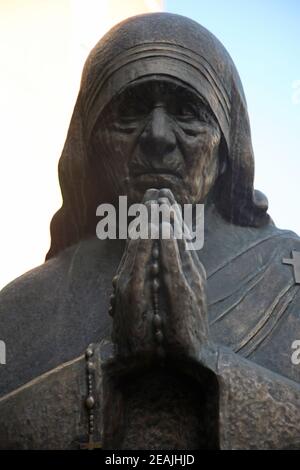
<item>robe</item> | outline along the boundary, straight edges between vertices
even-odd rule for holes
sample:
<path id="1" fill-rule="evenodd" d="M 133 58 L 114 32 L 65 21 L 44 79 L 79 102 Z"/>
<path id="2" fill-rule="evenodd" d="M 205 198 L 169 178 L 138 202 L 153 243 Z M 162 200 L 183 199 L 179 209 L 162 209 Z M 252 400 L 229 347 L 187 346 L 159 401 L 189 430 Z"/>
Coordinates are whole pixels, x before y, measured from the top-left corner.
<path id="1" fill-rule="evenodd" d="M 298 391 L 300 380 L 300 366 L 292 362 L 293 342 L 300 339 L 300 285 L 296 283 L 293 265 L 283 263 L 283 258 L 290 258 L 292 251 L 300 252 L 300 238 L 292 232 L 276 228 L 272 222 L 262 228 L 247 228 L 229 224 L 220 215 L 212 204 L 206 209 L 204 247 L 197 253 L 207 272 L 207 296 L 210 337 L 214 345 L 227 348 L 237 357 L 241 357 L 271 373 L 292 381 Z M 101 241 L 96 238 L 89 238 L 65 250 L 39 267 L 18 278 L 2 290 L 0 298 L 0 338 L 5 341 L 7 353 L 6 365 L 0 365 L 0 396 L 4 397 L 15 390 L 66 363 L 81 356 L 89 343 L 98 343 L 110 337 L 111 319 L 108 313 L 110 295 L 112 291 L 111 281 L 117 270 L 125 245 L 123 240 L 109 240 Z"/>

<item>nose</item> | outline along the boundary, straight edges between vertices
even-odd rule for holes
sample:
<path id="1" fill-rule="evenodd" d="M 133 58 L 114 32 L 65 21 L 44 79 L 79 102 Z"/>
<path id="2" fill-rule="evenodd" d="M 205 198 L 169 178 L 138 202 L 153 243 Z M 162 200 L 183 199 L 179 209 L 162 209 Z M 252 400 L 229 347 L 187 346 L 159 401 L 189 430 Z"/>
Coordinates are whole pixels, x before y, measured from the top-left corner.
<path id="1" fill-rule="evenodd" d="M 140 137 L 140 144 L 144 154 L 153 158 L 160 158 L 170 153 L 176 146 L 176 137 L 173 131 L 171 122 L 166 111 L 163 106 L 156 106 L 152 111 L 149 117 L 149 119 Z"/>

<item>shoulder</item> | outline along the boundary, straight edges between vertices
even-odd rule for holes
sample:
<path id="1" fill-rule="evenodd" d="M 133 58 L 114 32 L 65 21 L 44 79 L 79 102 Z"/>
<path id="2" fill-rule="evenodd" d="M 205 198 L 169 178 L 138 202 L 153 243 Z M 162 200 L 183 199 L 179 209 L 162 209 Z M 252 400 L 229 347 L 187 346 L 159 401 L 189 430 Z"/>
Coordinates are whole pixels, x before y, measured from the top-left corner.
<path id="1" fill-rule="evenodd" d="M 59 287 L 68 268 L 72 255 L 70 251 L 49 261 L 17 278 L 0 291 L 0 336 L 6 347 L 6 364 L 0 366 L 0 396 L 24 383 L 32 378 L 31 371 L 39 371 L 38 357 L 43 361 L 43 347 L 48 348 L 54 333 L 49 320 L 53 316 L 58 300 Z"/>
<path id="2" fill-rule="evenodd" d="M 258 251 L 260 251 L 266 255 L 269 259 L 273 261 L 273 264 L 278 266 L 278 267 L 281 272 L 285 264 L 285 260 L 292 260 L 294 256 L 300 256 L 300 239 L 298 235 L 292 231 L 279 229 L 275 227 L 271 227 L 266 233 L 266 237 L 258 241 Z M 261 244 L 261 249 L 259 246 Z"/>
<path id="3" fill-rule="evenodd" d="M 41 304 L 45 307 L 48 303 L 53 303 L 62 291 L 71 288 L 75 283 L 77 288 L 81 281 L 91 278 L 98 275 L 102 265 L 106 263 L 106 258 L 110 259 L 110 255 L 105 244 L 96 239 L 89 239 L 80 242 L 68 248 L 55 257 L 15 279 L 2 289 L 0 293 L 0 314 L 9 307 L 20 307 L 24 312 L 24 307 Z"/>
<path id="4" fill-rule="evenodd" d="M 3 288 L 0 293 L 0 314 L 5 312 L 6 308 L 16 307 L 21 301 L 23 309 L 27 303 L 34 304 L 38 303 L 42 300 L 45 301 L 49 297 L 53 298 L 53 289 L 59 282 L 70 261 L 70 252 L 68 257 L 65 253 L 62 255 L 50 260 L 18 277 Z"/>
<path id="5" fill-rule="evenodd" d="M 107 312 L 112 278 L 119 263 L 123 248 L 118 249 L 115 243 L 111 246 L 98 240 L 90 239 L 81 242 L 67 249 L 56 257 L 18 278 L 6 286 L 0 294 L 0 339 L 6 343 L 6 365 L 0 367 L 0 395 L 12 390 L 43 373 L 81 354 L 90 342 L 95 342 L 104 335 L 110 326 L 110 318 Z"/>

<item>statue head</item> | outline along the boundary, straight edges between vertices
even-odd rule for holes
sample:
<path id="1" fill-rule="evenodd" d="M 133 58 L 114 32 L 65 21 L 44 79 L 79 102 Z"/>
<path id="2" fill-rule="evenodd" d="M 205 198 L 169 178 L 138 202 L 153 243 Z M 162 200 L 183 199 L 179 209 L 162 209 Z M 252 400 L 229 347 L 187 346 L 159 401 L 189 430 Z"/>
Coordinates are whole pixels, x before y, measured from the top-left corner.
<path id="1" fill-rule="evenodd" d="M 64 206 L 55 214 L 51 224 L 52 242 L 48 257 L 53 256 L 61 250 L 96 232 L 96 207 L 101 203 L 115 203 L 119 195 L 127 194 L 132 202 L 140 202 L 146 189 L 167 187 L 172 190 L 178 202 L 206 202 L 215 205 L 222 217 L 233 224 L 258 227 L 268 222 L 266 199 L 253 189 L 254 163 L 247 107 L 241 83 L 232 59 L 219 41 L 203 27 L 188 18 L 166 13 L 155 13 L 129 18 L 113 28 L 103 37 L 91 52 L 84 67 L 80 89 L 59 166 L 59 174 Z"/>
<path id="2" fill-rule="evenodd" d="M 220 171 L 225 168 L 221 151 L 221 143 L 222 133 L 216 120 L 205 100 L 187 84 L 176 78 L 152 74 L 133 81 L 119 94 L 113 99 L 102 113 L 100 119 L 96 124 L 93 134 L 94 153 L 103 157 L 110 169 L 110 173 L 115 180 L 116 194 L 126 194 L 131 202 L 141 202 L 145 191 L 150 188 L 170 188 L 174 194 L 177 201 L 182 204 L 204 202 Z"/>

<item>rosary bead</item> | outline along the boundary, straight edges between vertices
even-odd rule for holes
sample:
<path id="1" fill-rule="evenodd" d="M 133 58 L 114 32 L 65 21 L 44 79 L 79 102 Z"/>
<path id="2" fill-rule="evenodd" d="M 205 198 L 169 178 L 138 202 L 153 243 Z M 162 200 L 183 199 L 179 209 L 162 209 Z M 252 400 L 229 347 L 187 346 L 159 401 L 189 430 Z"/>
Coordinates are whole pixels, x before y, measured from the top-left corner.
<path id="1" fill-rule="evenodd" d="M 113 316 L 113 308 L 114 307 L 110 306 L 108 312 L 110 316 Z"/>
<path id="2" fill-rule="evenodd" d="M 115 294 L 111 294 L 110 297 L 110 301 L 111 305 L 113 305 L 115 301 Z"/>
<path id="3" fill-rule="evenodd" d="M 156 341 L 159 343 L 162 343 L 163 341 L 163 334 L 159 329 L 155 334 Z"/>
<path id="4" fill-rule="evenodd" d="M 157 275 L 159 272 L 159 265 L 157 261 L 154 261 L 151 267 L 151 272 L 153 276 L 157 276 Z"/>
<path id="5" fill-rule="evenodd" d="M 153 281 L 152 285 L 153 289 L 154 292 L 158 292 L 160 285 L 160 283 L 158 279 L 156 278 L 154 278 Z"/>
<path id="6" fill-rule="evenodd" d="M 91 396 L 88 396 L 85 402 L 86 406 L 88 409 L 92 409 L 94 407 L 95 401 L 93 397 L 94 396 L 89 395 Z"/>
<path id="7" fill-rule="evenodd" d="M 88 358 L 89 358 L 93 356 L 93 349 L 90 347 L 88 347 L 85 354 L 87 359 Z"/>
<path id="8" fill-rule="evenodd" d="M 89 380 L 91 380 L 90 375 L 90 373 L 94 371 L 94 367 L 95 368 L 93 363 L 92 361 L 88 361 L 87 364 L 87 370 L 89 373 Z"/>
<path id="9" fill-rule="evenodd" d="M 162 320 L 159 314 L 155 313 L 153 320 L 153 325 L 154 323 L 155 328 L 157 328 L 157 329 L 161 327 L 162 321 Z"/>
<path id="10" fill-rule="evenodd" d="M 159 259 L 159 248 L 156 246 L 154 246 L 152 253 L 153 259 L 155 260 Z"/>

